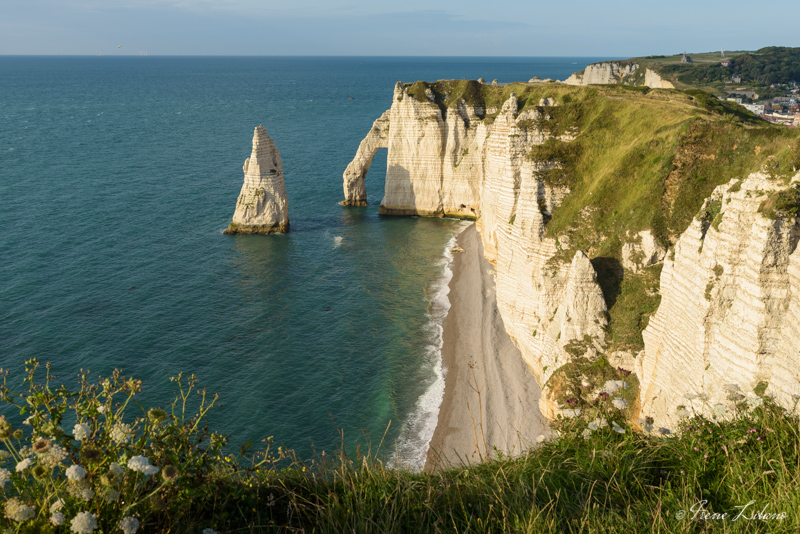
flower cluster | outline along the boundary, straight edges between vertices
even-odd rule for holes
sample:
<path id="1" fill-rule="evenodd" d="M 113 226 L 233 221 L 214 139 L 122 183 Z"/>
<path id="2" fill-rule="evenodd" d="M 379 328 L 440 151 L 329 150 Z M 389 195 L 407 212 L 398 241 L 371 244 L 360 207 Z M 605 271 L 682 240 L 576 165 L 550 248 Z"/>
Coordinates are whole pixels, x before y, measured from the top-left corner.
<path id="1" fill-rule="evenodd" d="M 141 390 L 141 382 L 122 377 L 118 372 L 96 384 L 90 383 L 86 372 L 80 375 L 81 390 L 75 391 L 51 386 L 49 373 L 43 386 L 35 383 L 37 361 L 28 362 L 29 394 L 16 394 L 3 383 L 2 402 L 20 408 L 22 427 L 14 429 L 14 422 L 0 415 L 0 493 L 2 500 L 0 531 L 54 531 L 84 534 L 120 532 L 134 534 L 165 509 L 167 503 L 176 499 L 192 499 L 199 494 L 206 495 L 211 490 L 201 481 L 235 472 L 233 466 L 221 469 L 217 460 L 226 441 L 212 436 L 202 423 L 216 399 L 208 401 L 202 391 L 198 413 L 187 419 L 182 415 L 190 394 L 195 392 L 195 380 L 192 376 L 187 384 L 180 375 L 176 380 L 179 392 L 169 411 L 158 408 L 145 410 L 137 418 L 125 413 L 126 406 L 138 406 L 130 399 Z M 69 433 L 62 429 L 63 421 L 75 421 Z M 0 371 L 0 381 L 8 375 Z"/>

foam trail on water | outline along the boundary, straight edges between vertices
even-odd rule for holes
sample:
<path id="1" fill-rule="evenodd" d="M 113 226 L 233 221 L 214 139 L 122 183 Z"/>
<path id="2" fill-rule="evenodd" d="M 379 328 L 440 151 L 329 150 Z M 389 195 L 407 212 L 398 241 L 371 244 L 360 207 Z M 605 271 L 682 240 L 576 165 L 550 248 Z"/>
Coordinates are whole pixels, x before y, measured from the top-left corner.
<path id="1" fill-rule="evenodd" d="M 342 236 L 336 236 L 333 238 L 334 244 L 334 248 L 335 248 L 341 245 L 343 238 Z"/>
<path id="2" fill-rule="evenodd" d="M 449 284 L 453 276 L 452 267 L 453 254 L 450 250 L 456 245 L 456 238 L 470 222 L 457 225 L 454 234 L 445 246 L 444 252 L 439 264 L 442 269 L 442 275 L 433 283 L 429 292 L 430 298 L 427 329 L 429 340 L 426 349 L 426 359 L 432 375 L 430 384 L 418 400 L 415 408 L 404 425 L 396 445 L 396 449 L 390 460 L 390 465 L 405 467 L 420 472 L 425 464 L 429 446 L 437 424 L 440 407 L 443 400 L 446 370 L 443 365 L 442 351 L 444 321 L 450 308 L 449 291 Z"/>

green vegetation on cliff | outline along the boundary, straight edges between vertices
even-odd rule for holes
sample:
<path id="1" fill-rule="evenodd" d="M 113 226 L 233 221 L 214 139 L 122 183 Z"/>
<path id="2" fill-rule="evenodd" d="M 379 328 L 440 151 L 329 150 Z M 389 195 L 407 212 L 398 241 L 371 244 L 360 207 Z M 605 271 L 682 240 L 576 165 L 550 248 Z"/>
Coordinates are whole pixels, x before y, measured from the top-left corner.
<path id="1" fill-rule="evenodd" d="M 743 82 L 759 86 L 768 86 L 772 84 L 784 84 L 794 81 L 800 81 L 800 48 L 780 47 L 767 47 L 754 51 L 729 54 L 729 63 L 726 67 L 721 64 L 721 59 L 719 52 L 692 56 L 695 62 L 691 63 L 680 63 L 680 56 L 672 56 L 668 59 L 635 58 L 636 60 L 656 71 L 666 79 L 673 80 L 685 85 L 699 87 L 723 83 L 730 80 L 733 75 L 740 75 Z"/>
<path id="2" fill-rule="evenodd" d="M 143 384 L 116 372 L 107 380 L 81 373 L 79 391 L 55 385 L 48 369 L 43 381 L 35 361 L 30 361 L 25 390 L 17 394 L 4 375 L 0 423 L 0 494 L 3 506 L 0 528 L 16 533 L 77 533 L 148 532 L 193 533 L 332 532 L 387 533 L 446 532 L 482 533 L 497 532 L 796 532 L 800 526 L 800 470 L 800 420 L 795 412 L 776 407 L 759 387 L 748 397 L 731 392 L 733 411 L 715 407 L 715 418 L 691 417 L 693 400 L 687 401 L 683 423 L 673 433 L 660 432 L 657 421 L 643 420 L 633 427 L 625 422 L 622 410 L 605 394 L 585 394 L 593 421 L 560 418 L 555 424 L 560 435 L 513 460 L 493 453 L 482 463 L 420 474 L 385 465 L 379 451 L 322 453 L 314 459 L 300 459 L 284 449 L 252 451 L 251 444 L 231 451 L 224 437 L 207 429 L 206 416 L 215 399 L 196 389 L 195 379 L 177 379 L 178 395 L 166 409 L 141 407 L 136 401 Z M 616 371 L 589 363 L 604 377 L 617 378 Z M 200 410 L 193 416 L 193 396 Z"/>

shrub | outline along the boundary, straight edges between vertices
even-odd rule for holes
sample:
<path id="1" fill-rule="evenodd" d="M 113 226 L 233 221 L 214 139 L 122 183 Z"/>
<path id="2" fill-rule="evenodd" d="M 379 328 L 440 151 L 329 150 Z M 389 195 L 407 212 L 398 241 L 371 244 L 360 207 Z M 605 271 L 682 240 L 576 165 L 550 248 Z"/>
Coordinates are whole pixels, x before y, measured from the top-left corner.
<path id="1" fill-rule="evenodd" d="M 0 398 L 7 408 L 17 409 L 21 426 L 0 415 L 0 476 L 6 508 L 0 527 L 18 531 L 23 527 L 31 532 L 56 527 L 74 532 L 115 532 L 122 528 L 128 534 L 142 528 L 152 530 L 156 524 L 159 530 L 195 522 L 186 518 L 194 505 L 209 500 L 209 484 L 233 477 L 235 472 L 222 452 L 227 438 L 207 430 L 204 420 L 218 398 L 198 389 L 195 376 L 172 378 L 178 389 L 175 400 L 165 408 L 144 409 L 134 400 L 142 386 L 141 382 L 115 371 L 110 377 L 90 381 L 89 372 L 80 372 L 80 388 L 75 392 L 63 386 L 55 387 L 49 363 L 40 384 L 40 364 L 34 359 L 26 362 L 26 393 L 16 393 L 7 387 L 7 372 L 3 372 L 3 383 Z M 199 402 L 194 416 L 189 409 L 195 391 Z M 142 410 L 135 417 L 129 413 L 138 409 Z"/>

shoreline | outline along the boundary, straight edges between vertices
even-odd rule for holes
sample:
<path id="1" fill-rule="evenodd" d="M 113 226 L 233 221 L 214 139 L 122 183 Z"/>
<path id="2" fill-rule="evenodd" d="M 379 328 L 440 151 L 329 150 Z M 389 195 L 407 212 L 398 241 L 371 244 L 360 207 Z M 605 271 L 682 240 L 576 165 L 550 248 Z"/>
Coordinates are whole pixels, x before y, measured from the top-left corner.
<path id="1" fill-rule="evenodd" d="M 473 222 L 457 236 L 456 246 L 465 250 L 454 254 L 449 291 L 450 308 L 444 322 L 442 352 L 442 364 L 445 370 L 444 394 L 439 410 L 437 424 L 430 442 L 424 467 L 425 471 L 478 462 L 496 456 L 495 450 L 505 455 L 516 456 L 531 448 L 539 435 L 549 436 L 549 424 L 537 407 L 541 388 L 505 329 L 496 305 L 493 267 L 484 257 L 481 239 Z"/>

